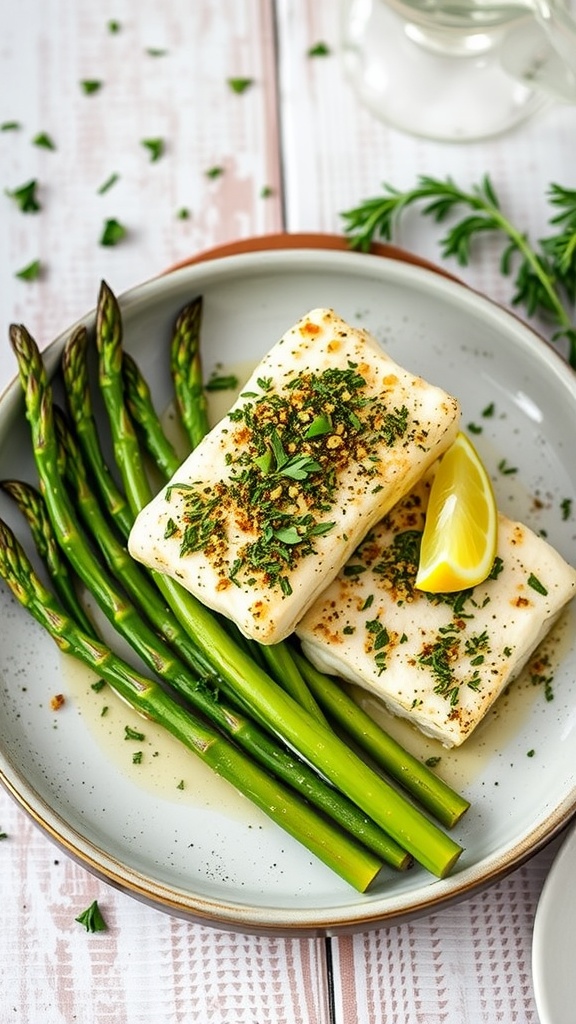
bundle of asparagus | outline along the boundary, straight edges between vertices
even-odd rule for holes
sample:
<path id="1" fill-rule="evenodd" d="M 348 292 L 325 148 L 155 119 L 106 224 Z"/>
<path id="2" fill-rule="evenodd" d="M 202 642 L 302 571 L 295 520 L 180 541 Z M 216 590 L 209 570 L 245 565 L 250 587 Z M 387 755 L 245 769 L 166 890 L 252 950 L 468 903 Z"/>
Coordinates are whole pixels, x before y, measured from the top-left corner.
<path id="1" fill-rule="evenodd" d="M 87 359 L 91 341 L 84 326 L 73 332 L 64 349 L 61 366 L 67 405 L 65 413 L 55 405 L 51 386 L 36 343 L 22 324 L 9 329 L 25 399 L 39 488 L 18 480 L 2 482 L 30 524 L 32 537 L 48 571 L 53 591 L 44 586 L 7 524 L 0 522 L 0 573 L 18 599 L 50 633 L 60 648 L 85 662 L 140 713 L 160 723 L 359 891 L 368 889 L 384 864 L 403 871 L 415 860 L 440 878 L 451 872 L 463 849 L 446 833 L 469 807 L 468 802 L 386 734 L 331 678 L 316 671 L 288 641 L 265 648 L 241 636 L 172 579 L 137 565 L 127 553 L 126 541 L 136 514 L 152 497 L 147 461 L 167 480 L 180 462 L 163 429 L 145 380 L 123 345 L 121 307 L 104 282 L 99 294 L 95 331 L 99 376 L 120 486 L 104 459 L 99 426 L 93 412 Z M 209 428 L 199 346 L 202 301 L 197 298 L 178 315 L 170 343 L 170 361 L 176 401 L 191 447 L 196 446 Z M 147 666 L 149 677 L 132 669 L 101 639 L 78 596 L 80 583 L 91 593 L 100 609 Z M 363 750 L 367 759 L 355 752 L 351 743 Z"/>

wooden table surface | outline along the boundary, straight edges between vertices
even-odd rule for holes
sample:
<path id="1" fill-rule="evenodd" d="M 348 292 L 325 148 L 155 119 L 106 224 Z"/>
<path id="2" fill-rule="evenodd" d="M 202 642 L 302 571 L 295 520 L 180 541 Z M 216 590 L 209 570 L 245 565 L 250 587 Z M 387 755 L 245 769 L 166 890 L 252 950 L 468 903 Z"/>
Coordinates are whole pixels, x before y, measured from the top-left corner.
<path id="1" fill-rule="evenodd" d="M 342 232 L 341 212 L 378 191 L 383 181 L 410 188 L 419 174 L 450 175 L 467 188 L 488 170 L 510 216 L 535 239 L 548 233 L 547 187 L 552 180 L 574 187 L 576 109 L 554 104 L 503 137 L 463 145 L 429 142 L 387 128 L 361 107 L 343 76 L 338 54 L 338 3 L 324 0 L 107 0 L 101 5 L 85 0 L 21 0 L 0 6 L 0 207 L 0 388 L 13 377 L 16 365 L 7 340 L 10 322 L 24 322 L 43 348 L 93 306 L 102 277 L 119 293 L 158 274 L 175 263 L 222 243 L 281 231 Z M 463 1024 L 538 1024 L 531 974 L 532 925 L 538 898 L 559 841 L 494 886 L 464 902 L 413 921 L 331 939 L 245 935 L 180 920 L 143 905 L 101 881 L 59 851 L 2 790 L 0 800 L 0 898 L 0 1024 L 153 1024 L 197 1021 L 206 1024 Z M 487 236 L 467 269 L 448 268 L 500 303 L 510 304 L 511 284 L 498 271 L 498 244 Z M 416 254 L 438 260 L 437 230 L 415 214 L 404 221 L 397 242 Z M 75 913 L 97 898 L 110 926 L 106 933 L 88 935 L 74 921 Z M 35 178 L 41 210 L 25 215 L 5 193 Z M 113 248 L 100 245 L 103 223 L 114 217 L 127 229 L 125 239 Z M 163 139 L 164 153 L 155 162 L 141 140 Z M 249 90 L 236 94 L 227 83 L 232 76 L 253 79 Z M 39 259 L 39 279 L 21 280 L 17 272 Z M 322 41 L 329 47 L 326 56 L 310 56 L 310 48 Z M 40 132 L 49 135 L 55 149 L 33 143 Z M 83 81 L 98 81 L 101 88 L 87 95 Z"/>

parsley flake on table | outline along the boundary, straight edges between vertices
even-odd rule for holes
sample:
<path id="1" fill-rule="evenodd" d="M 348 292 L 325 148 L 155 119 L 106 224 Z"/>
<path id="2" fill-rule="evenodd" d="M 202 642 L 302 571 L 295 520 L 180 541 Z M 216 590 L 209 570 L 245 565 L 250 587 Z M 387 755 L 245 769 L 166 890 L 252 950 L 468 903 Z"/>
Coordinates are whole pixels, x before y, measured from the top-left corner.
<path id="1" fill-rule="evenodd" d="M 118 173 L 114 172 L 103 182 L 103 184 L 98 188 L 97 192 L 101 195 L 106 193 L 119 179 Z"/>
<path id="2" fill-rule="evenodd" d="M 14 200 L 17 204 L 21 212 L 27 213 L 40 211 L 41 207 L 36 195 L 37 181 L 34 179 L 13 190 L 6 190 L 6 195 Z"/>
<path id="3" fill-rule="evenodd" d="M 0 124 L 0 131 L 5 132 L 19 130 L 21 126 L 19 121 L 13 120 L 11 121 L 6 121 Z"/>
<path id="4" fill-rule="evenodd" d="M 114 19 L 110 19 L 107 23 L 107 27 L 108 31 L 112 34 L 116 34 L 120 31 L 121 27 L 120 22 Z"/>
<path id="5" fill-rule="evenodd" d="M 127 233 L 126 229 L 116 218 L 109 218 L 105 223 L 100 239 L 100 244 L 104 246 L 114 246 L 124 239 Z"/>
<path id="6" fill-rule="evenodd" d="M 164 154 L 164 140 L 158 137 L 156 138 L 145 139 L 141 140 L 141 145 L 149 151 L 150 155 L 150 161 L 153 162 L 157 161 Z"/>
<path id="7" fill-rule="evenodd" d="M 128 725 L 124 726 L 124 740 L 135 740 L 142 741 L 146 738 L 143 733 L 133 728 Z"/>
<path id="8" fill-rule="evenodd" d="M 39 279 L 41 272 L 41 261 L 38 259 L 32 261 L 27 265 L 15 273 L 15 275 L 18 279 L 26 281 L 33 281 Z"/>
<path id="9" fill-rule="evenodd" d="M 254 83 L 254 79 L 247 77 L 232 77 L 227 79 L 227 83 L 232 91 L 237 94 L 241 94 L 247 91 Z"/>
<path id="10" fill-rule="evenodd" d="M 332 53 L 329 47 L 324 41 L 319 41 L 310 47 L 307 52 L 307 56 L 311 58 L 328 56 Z"/>
<path id="11" fill-rule="evenodd" d="M 161 57 L 167 55 L 168 51 L 166 49 L 153 47 L 148 47 L 145 52 L 150 56 L 155 57 Z"/>
<path id="12" fill-rule="evenodd" d="M 214 166 L 205 171 L 205 176 L 208 178 L 213 180 L 220 177 L 224 174 L 224 168 L 221 166 Z"/>
<path id="13" fill-rule="evenodd" d="M 87 95 L 93 94 L 99 91 L 102 87 L 102 81 L 94 79 L 89 79 L 85 80 L 81 80 L 80 85 L 84 93 Z"/>
<path id="14" fill-rule="evenodd" d="M 53 151 L 56 150 L 56 146 L 53 140 L 49 134 L 45 132 L 39 132 L 32 138 L 32 144 L 42 148 L 48 149 Z"/>
<path id="15" fill-rule="evenodd" d="M 176 214 L 177 218 L 181 220 L 185 220 L 189 219 L 191 215 L 190 210 L 186 207 L 181 207 Z"/>
<path id="16" fill-rule="evenodd" d="M 87 931 L 92 933 L 107 930 L 107 926 L 99 907 L 97 900 L 94 900 L 90 906 L 76 917 L 75 921 L 84 925 Z"/>
<path id="17" fill-rule="evenodd" d="M 8 834 L 6 832 L 0 831 L 0 840 L 6 839 L 8 838 Z"/>

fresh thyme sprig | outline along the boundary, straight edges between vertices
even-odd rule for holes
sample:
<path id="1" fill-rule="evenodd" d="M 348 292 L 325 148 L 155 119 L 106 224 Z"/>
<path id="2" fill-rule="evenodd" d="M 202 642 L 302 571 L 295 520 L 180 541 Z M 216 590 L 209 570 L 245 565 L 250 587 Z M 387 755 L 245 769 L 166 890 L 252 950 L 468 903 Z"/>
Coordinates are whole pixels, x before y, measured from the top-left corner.
<path id="1" fill-rule="evenodd" d="M 512 275 L 515 266 L 513 305 L 522 305 L 530 316 L 542 311 L 552 316 L 558 327 L 552 340 L 567 339 L 569 346 L 568 361 L 576 369 L 576 327 L 567 307 L 576 300 L 576 191 L 551 183 L 547 195 L 551 206 L 558 210 L 549 222 L 555 229 L 554 233 L 533 245 L 524 233 L 517 229 L 502 211 L 499 200 L 489 176 L 485 174 L 480 183 L 472 186 L 469 191 L 459 188 L 450 177 L 443 180 L 427 176 L 420 176 L 414 188 L 403 192 L 384 182 L 382 195 L 364 201 L 358 206 L 342 213 L 346 232 L 350 237 L 351 246 L 367 252 L 375 239 L 392 240 L 398 219 L 408 207 L 422 203 L 422 214 L 441 224 L 463 207 L 471 212 L 450 226 L 440 240 L 441 255 L 445 258 L 454 257 L 460 266 L 468 265 L 471 258 L 472 243 L 485 232 L 500 232 L 507 240 L 500 259 L 500 270 L 505 276 Z"/>

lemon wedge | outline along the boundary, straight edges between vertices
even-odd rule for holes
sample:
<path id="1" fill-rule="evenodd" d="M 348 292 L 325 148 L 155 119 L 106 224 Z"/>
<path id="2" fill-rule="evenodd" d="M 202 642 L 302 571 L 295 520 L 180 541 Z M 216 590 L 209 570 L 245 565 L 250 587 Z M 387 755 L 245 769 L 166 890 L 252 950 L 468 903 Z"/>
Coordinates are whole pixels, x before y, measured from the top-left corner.
<path id="1" fill-rule="evenodd" d="M 421 545 L 419 565 L 415 585 L 417 589 L 433 593 L 452 592 L 472 587 L 484 581 L 489 575 L 493 565 L 497 547 L 498 517 L 496 502 L 489 476 L 476 450 L 466 435 L 460 432 L 451 446 L 441 458 L 431 488 Z"/>

